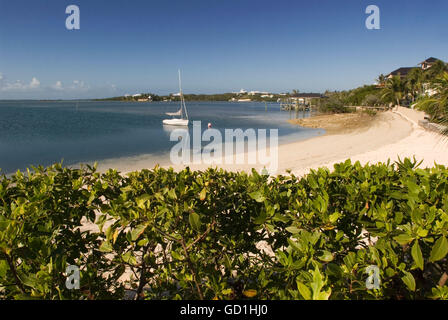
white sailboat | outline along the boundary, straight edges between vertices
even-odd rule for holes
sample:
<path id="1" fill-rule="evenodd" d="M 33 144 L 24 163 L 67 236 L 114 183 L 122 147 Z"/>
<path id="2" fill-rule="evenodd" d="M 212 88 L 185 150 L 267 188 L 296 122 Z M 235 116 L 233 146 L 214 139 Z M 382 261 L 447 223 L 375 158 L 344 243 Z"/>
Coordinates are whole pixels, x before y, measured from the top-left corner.
<path id="1" fill-rule="evenodd" d="M 169 125 L 182 126 L 188 126 L 189 121 L 188 119 L 188 115 L 182 90 L 181 83 L 181 78 L 180 69 L 179 72 L 179 79 L 180 97 L 181 105 L 180 109 L 176 112 L 172 113 L 166 113 L 167 115 L 175 117 L 180 115 L 180 118 L 165 119 L 163 120 L 163 124 Z M 184 116 L 184 112 L 185 114 L 185 119 Z"/>

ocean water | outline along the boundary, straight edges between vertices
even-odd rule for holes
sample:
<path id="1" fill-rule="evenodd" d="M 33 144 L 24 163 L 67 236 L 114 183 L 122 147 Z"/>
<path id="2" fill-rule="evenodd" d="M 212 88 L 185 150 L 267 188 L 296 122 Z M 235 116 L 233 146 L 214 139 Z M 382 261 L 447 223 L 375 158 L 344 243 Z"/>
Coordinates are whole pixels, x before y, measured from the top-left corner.
<path id="1" fill-rule="evenodd" d="M 179 108 L 179 102 L 129 103 L 125 102 L 69 101 L 0 101 L 0 171 L 7 174 L 19 170 L 23 170 L 33 165 L 49 165 L 62 160 L 67 165 L 148 154 L 161 155 L 166 154 L 175 143 L 170 141 L 171 129 L 162 125 L 162 119 L 170 118 L 164 112 L 176 112 Z M 324 130 L 304 128 L 288 123 L 287 119 L 311 116 L 309 112 L 280 111 L 279 104 L 268 104 L 266 112 L 264 103 L 200 102 L 186 102 L 190 120 L 202 120 L 202 130 L 207 129 L 207 124 L 212 123 L 213 128 L 220 130 L 224 136 L 224 129 L 278 129 L 279 144 L 312 137 L 321 134 Z"/>

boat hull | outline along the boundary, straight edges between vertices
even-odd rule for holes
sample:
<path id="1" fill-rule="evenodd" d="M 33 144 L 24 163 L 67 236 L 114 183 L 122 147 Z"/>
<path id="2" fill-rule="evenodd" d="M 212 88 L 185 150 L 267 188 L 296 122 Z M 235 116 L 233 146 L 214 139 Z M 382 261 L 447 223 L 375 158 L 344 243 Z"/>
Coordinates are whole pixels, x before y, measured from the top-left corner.
<path id="1" fill-rule="evenodd" d="M 177 126 L 188 126 L 189 120 L 183 119 L 165 119 L 164 121 L 163 119 L 163 124 Z"/>

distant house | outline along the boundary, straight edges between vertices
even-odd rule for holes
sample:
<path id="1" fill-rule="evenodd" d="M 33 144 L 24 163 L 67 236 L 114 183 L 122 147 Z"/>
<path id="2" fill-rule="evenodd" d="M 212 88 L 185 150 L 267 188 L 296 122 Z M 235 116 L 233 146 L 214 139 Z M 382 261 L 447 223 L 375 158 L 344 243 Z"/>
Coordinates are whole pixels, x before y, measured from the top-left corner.
<path id="1" fill-rule="evenodd" d="M 238 92 L 231 92 L 235 95 L 243 95 L 247 94 L 247 91 L 243 89 L 242 89 Z"/>
<path id="2" fill-rule="evenodd" d="M 395 70 L 391 72 L 391 73 L 387 75 L 388 80 L 389 79 L 395 76 L 400 76 L 400 78 L 403 78 L 407 76 L 412 69 L 414 69 L 414 67 L 402 67 L 400 68 Z"/>
<path id="3" fill-rule="evenodd" d="M 432 57 L 429 58 L 418 64 L 419 65 L 420 65 L 423 70 L 426 70 L 432 67 L 439 59 Z"/>
<path id="4" fill-rule="evenodd" d="M 400 76 L 401 79 L 405 78 L 410 72 L 411 70 L 420 68 L 424 71 L 429 69 L 436 63 L 441 59 L 433 58 L 435 57 L 431 57 L 417 64 L 421 67 L 403 67 L 396 70 L 392 72 L 386 76 L 386 79 L 390 79 L 395 76 Z M 423 83 L 423 85 L 424 91 L 426 95 L 431 96 L 437 93 L 437 91 L 433 89 L 429 88 L 429 84 L 427 83 Z M 379 87 L 384 87 L 384 83 L 383 85 L 379 85 Z"/>
<path id="5" fill-rule="evenodd" d="M 419 67 L 402 67 L 400 68 L 395 70 L 386 76 L 387 80 L 395 76 L 399 76 L 402 78 L 406 77 L 412 69 L 417 68 Z M 422 70 L 426 70 L 432 67 L 439 59 L 432 57 L 429 58 L 423 61 L 418 64 L 421 68 Z"/>

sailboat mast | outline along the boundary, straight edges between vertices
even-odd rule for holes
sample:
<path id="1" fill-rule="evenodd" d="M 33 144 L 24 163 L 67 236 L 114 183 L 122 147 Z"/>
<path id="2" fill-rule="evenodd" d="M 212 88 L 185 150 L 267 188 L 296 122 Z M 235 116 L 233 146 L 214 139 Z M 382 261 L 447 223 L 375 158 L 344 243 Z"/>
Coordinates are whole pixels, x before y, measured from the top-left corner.
<path id="1" fill-rule="evenodd" d="M 179 68 L 178 70 L 179 84 L 180 94 L 182 98 L 182 94 L 181 79 L 181 73 Z"/>
<path id="2" fill-rule="evenodd" d="M 179 76 L 179 86 L 180 90 L 181 104 L 181 109 L 184 109 L 185 111 L 186 118 L 188 121 L 188 115 L 186 107 L 185 102 L 183 95 L 181 83 L 181 73 L 179 68 L 178 72 Z"/>

